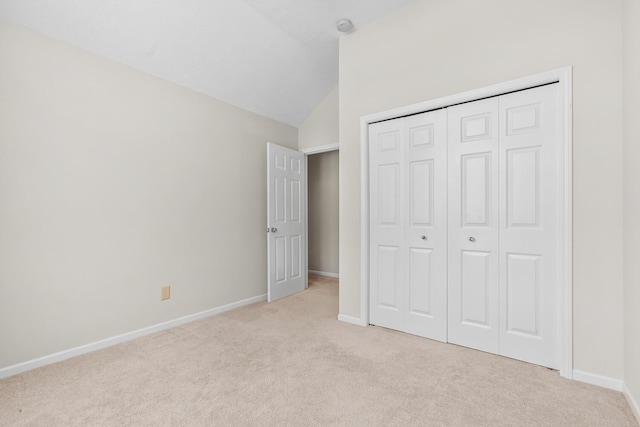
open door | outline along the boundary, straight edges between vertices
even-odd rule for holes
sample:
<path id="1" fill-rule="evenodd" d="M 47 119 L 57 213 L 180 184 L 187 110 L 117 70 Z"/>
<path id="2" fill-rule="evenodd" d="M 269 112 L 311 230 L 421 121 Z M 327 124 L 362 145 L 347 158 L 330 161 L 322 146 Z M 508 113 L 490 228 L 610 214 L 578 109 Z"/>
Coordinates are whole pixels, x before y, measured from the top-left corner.
<path id="1" fill-rule="evenodd" d="M 273 301 L 306 289 L 307 269 L 306 184 L 306 167 L 304 154 L 272 143 L 267 143 L 267 196 L 268 202 L 267 225 L 268 247 L 268 302 Z"/>

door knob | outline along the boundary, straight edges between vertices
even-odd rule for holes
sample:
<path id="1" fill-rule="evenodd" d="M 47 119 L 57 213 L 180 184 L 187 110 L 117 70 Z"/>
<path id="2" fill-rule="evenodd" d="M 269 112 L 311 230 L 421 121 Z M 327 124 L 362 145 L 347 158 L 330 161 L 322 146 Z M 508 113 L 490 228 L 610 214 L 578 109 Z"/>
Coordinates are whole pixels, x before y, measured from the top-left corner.
<path id="1" fill-rule="evenodd" d="M 473 237 L 469 237 L 469 241 L 471 242 L 475 242 L 476 239 Z"/>
<path id="2" fill-rule="evenodd" d="M 277 228 L 271 228 L 271 232 L 273 233 L 277 232 Z"/>
<path id="3" fill-rule="evenodd" d="M 422 240 L 427 240 L 427 236 L 424 235 L 422 236 L 421 237 Z"/>

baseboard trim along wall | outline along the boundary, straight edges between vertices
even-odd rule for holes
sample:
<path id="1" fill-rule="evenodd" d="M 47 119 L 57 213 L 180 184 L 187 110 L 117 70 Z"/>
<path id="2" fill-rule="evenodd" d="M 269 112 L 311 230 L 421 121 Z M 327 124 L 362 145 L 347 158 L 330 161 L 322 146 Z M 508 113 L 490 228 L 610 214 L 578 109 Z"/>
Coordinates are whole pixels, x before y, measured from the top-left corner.
<path id="1" fill-rule="evenodd" d="M 582 382 L 598 386 L 617 391 L 622 392 L 624 388 L 624 382 L 621 380 L 603 376 L 579 370 L 573 369 L 573 379 Z"/>
<path id="2" fill-rule="evenodd" d="M 636 401 L 628 388 L 625 383 L 623 388 L 623 392 L 627 401 L 629 404 L 635 416 L 638 423 L 639 425 L 640 423 L 640 406 L 637 401 Z"/>
<path id="3" fill-rule="evenodd" d="M 81 355 L 95 351 L 154 333 L 169 329 L 197 320 L 219 314 L 237 308 L 254 303 L 267 300 L 267 295 L 263 294 L 258 296 L 235 302 L 169 321 L 147 327 L 98 341 L 45 356 L 35 359 L 10 366 L 0 369 L 0 379 L 5 378 Z"/>
<path id="4" fill-rule="evenodd" d="M 350 316 L 342 314 L 339 314 L 337 318 L 338 318 L 338 320 L 343 322 L 352 324 L 360 326 L 366 326 L 368 325 L 364 324 L 360 318 Z"/>
<path id="5" fill-rule="evenodd" d="M 309 270 L 308 273 L 311 274 L 328 277 L 335 278 L 339 278 L 339 274 L 335 273 L 326 272 L 313 270 Z"/>

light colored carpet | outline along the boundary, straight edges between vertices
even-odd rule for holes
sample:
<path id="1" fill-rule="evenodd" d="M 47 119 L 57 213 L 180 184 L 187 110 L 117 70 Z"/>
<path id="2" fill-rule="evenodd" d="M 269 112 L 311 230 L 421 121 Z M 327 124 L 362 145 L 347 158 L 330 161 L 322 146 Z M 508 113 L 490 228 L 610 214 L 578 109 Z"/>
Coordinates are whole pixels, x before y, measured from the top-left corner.
<path id="1" fill-rule="evenodd" d="M 534 365 L 376 327 L 362 328 L 337 321 L 337 280 L 313 276 L 309 290 L 270 304 L 259 303 L 0 381 L 0 426 L 144 425 L 225 425 L 306 426 L 313 425 L 390 426 L 428 425 L 487 426 L 636 426 L 635 420 L 622 394 L 562 378 L 555 372 Z"/>

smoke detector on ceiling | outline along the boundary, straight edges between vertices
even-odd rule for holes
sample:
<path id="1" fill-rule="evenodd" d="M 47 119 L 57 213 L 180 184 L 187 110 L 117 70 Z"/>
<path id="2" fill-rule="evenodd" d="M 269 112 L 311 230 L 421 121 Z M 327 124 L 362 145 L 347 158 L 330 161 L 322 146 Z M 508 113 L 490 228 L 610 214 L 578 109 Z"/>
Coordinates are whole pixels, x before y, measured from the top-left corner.
<path id="1" fill-rule="evenodd" d="M 350 20 L 346 19 L 342 19 L 337 22 L 336 26 L 337 30 L 343 33 L 348 33 L 352 31 L 353 31 L 354 27 L 353 23 Z"/>

